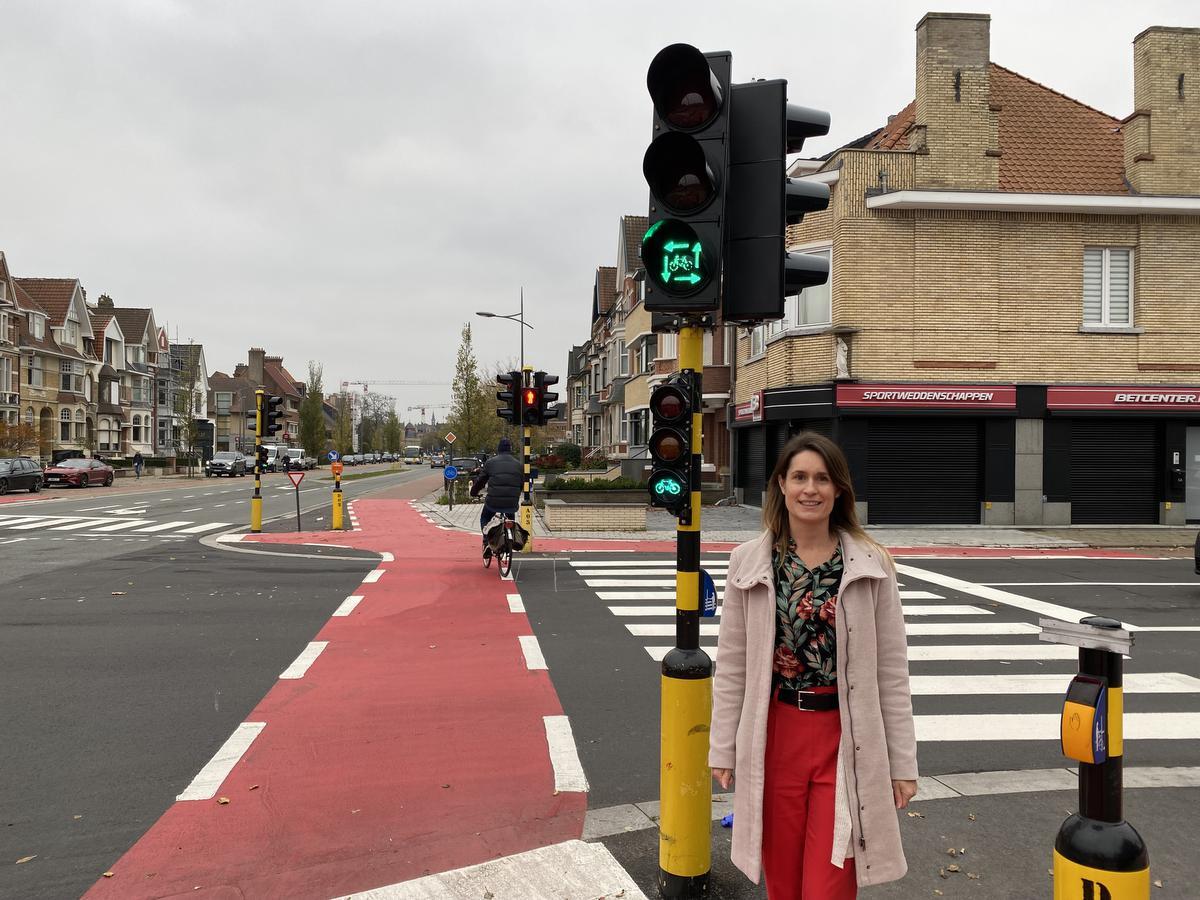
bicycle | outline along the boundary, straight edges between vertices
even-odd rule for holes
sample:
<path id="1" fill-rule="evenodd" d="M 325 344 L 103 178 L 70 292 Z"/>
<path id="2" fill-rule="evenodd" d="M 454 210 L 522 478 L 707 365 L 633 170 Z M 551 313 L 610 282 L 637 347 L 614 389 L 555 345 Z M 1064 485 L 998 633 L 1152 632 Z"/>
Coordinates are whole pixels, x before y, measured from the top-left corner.
<path id="1" fill-rule="evenodd" d="M 493 557 L 497 560 L 498 572 L 501 578 L 506 577 L 511 570 L 512 556 L 514 548 L 517 544 L 516 531 L 517 523 L 509 513 L 497 514 L 501 519 L 499 526 L 490 526 L 496 517 L 489 521 L 490 528 L 485 530 L 485 535 L 497 527 L 501 529 L 498 538 L 498 546 L 492 551 L 492 541 L 490 537 L 483 556 L 484 567 L 489 568 Z"/>

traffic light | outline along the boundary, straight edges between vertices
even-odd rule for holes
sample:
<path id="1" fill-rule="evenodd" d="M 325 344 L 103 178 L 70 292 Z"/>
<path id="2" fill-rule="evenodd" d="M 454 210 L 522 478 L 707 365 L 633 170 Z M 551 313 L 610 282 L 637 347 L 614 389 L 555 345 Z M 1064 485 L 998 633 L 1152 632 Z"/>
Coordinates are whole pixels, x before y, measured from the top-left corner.
<path id="1" fill-rule="evenodd" d="M 245 417 L 257 437 L 258 434 L 259 423 L 258 419 L 259 413 L 257 406 L 257 397 L 254 409 L 245 413 Z"/>
<path id="2" fill-rule="evenodd" d="M 280 423 L 283 414 L 279 411 L 284 401 L 283 397 L 272 395 L 264 395 L 264 411 L 263 436 L 269 436 L 277 433 L 284 427 Z"/>
<path id="3" fill-rule="evenodd" d="M 787 81 L 779 79 L 734 85 L 729 148 L 729 195 L 726 205 L 723 319 L 730 322 L 755 323 L 784 316 L 784 298 L 828 281 L 828 261 L 823 257 L 786 251 L 786 226 L 799 223 L 805 213 L 823 210 L 829 206 L 829 186 L 786 177 L 786 154 L 801 152 L 805 138 L 827 134 L 830 126 L 829 113 L 787 104 Z"/>
<path id="4" fill-rule="evenodd" d="M 541 389 L 531 386 L 526 386 L 522 390 L 521 424 L 525 426 L 536 426 L 541 424 Z"/>
<path id="5" fill-rule="evenodd" d="M 684 370 L 656 388 L 651 395 L 650 400 L 653 428 L 648 445 L 653 464 L 648 486 L 651 505 L 667 509 L 679 517 L 684 524 L 690 524 L 693 463 L 692 443 L 693 437 L 692 416 L 696 406 L 692 370 Z"/>
<path id="6" fill-rule="evenodd" d="M 673 44 L 658 52 L 648 69 L 647 85 L 654 107 L 653 140 L 643 159 L 643 173 L 650 188 L 649 227 L 643 239 L 641 254 L 646 274 L 645 306 L 648 311 L 699 312 L 716 310 L 720 305 L 721 269 L 731 90 L 731 56 L 729 52 L 704 53 L 688 44 Z"/>
<path id="7" fill-rule="evenodd" d="M 539 424 L 544 425 L 557 418 L 558 410 L 555 404 L 559 397 L 559 393 L 545 390 L 559 382 L 559 376 L 549 375 L 543 371 L 535 371 L 534 376 L 534 387 L 537 392 L 538 402 L 538 414 Z"/>
<path id="8" fill-rule="evenodd" d="M 260 444 L 256 446 L 256 453 L 258 468 L 260 472 L 266 471 L 268 464 L 268 453 L 266 447 Z"/>
<path id="9" fill-rule="evenodd" d="M 497 375 L 497 381 L 504 389 L 496 393 L 496 399 L 504 404 L 497 409 L 497 415 L 511 424 L 518 424 L 520 420 L 520 401 L 519 392 L 523 374 L 514 370 L 507 373 L 501 373 Z"/>

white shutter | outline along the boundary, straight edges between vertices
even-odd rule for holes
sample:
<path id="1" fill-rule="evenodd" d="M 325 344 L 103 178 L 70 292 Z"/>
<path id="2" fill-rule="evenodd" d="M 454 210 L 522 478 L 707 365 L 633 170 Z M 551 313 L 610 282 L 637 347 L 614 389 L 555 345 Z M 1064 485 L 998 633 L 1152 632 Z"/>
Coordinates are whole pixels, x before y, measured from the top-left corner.
<path id="1" fill-rule="evenodd" d="M 1127 249 L 1109 249 L 1108 293 L 1109 297 L 1107 325 L 1131 325 L 1130 316 L 1130 287 L 1130 259 L 1131 251 Z"/>
<path id="2" fill-rule="evenodd" d="M 1103 276 L 1104 250 L 1099 248 L 1085 249 L 1083 264 L 1083 323 L 1088 324 L 1101 324 L 1103 320 Z"/>

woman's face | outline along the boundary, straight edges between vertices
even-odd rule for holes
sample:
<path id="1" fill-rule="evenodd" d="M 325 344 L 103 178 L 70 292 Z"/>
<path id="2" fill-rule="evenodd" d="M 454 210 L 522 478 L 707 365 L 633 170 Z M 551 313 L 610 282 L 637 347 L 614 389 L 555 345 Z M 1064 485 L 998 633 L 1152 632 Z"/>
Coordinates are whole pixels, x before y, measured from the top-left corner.
<path id="1" fill-rule="evenodd" d="M 781 479 L 780 485 L 790 519 L 798 523 L 808 524 L 827 523 L 833 511 L 835 501 L 839 495 L 827 470 L 823 457 L 814 450 L 806 450 L 794 455 L 790 461 L 786 475 Z"/>

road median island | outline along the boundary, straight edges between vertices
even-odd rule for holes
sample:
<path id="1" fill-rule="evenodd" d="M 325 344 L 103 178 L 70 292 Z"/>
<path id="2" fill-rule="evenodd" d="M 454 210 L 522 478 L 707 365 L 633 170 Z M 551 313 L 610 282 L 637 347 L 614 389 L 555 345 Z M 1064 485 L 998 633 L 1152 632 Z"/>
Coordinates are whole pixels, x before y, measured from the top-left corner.
<path id="1" fill-rule="evenodd" d="M 557 792 L 544 721 L 563 712 L 547 672 L 527 669 L 519 638 L 533 633 L 525 614 L 512 614 L 506 598 L 515 585 L 481 566 L 475 536 L 435 528 L 404 500 L 357 500 L 361 531 L 252 535 L 258 543 L 335 543 L 381 554 L 383 560 L 354 591 L 355 603 L 342 603 L 313 640 L 302 676 L 279 681 L 244 721 L 264 725 L 209 799 L 178 801 L 90 890 L 88 897 L 156 897 L 202 891 L 326 900 L 580 838 L 588 795 L 574 789 Z"/>

